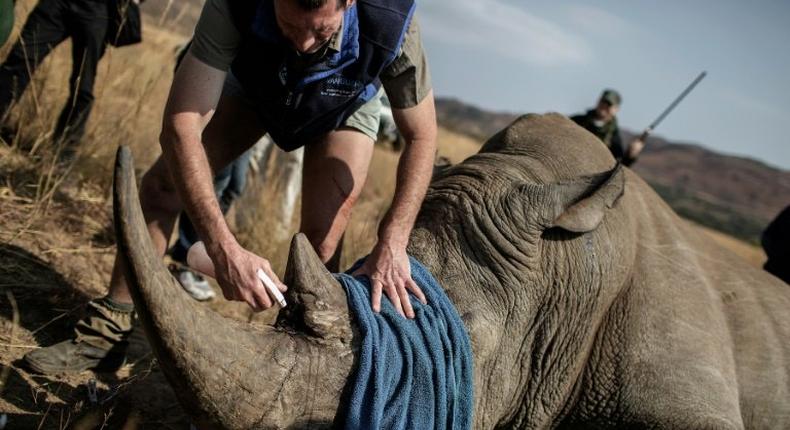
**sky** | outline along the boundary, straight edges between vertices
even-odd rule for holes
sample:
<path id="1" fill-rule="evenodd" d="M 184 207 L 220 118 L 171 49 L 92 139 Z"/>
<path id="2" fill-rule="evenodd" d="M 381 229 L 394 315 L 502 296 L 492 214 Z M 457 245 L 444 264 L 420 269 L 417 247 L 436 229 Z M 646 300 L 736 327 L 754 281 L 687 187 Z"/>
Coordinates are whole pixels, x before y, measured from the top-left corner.
<path id="1" fill-rule="evenodd" d="M 482 0 L 423 0 L 418 3 L 418 15 L 436 96 L 450 96 L 489 110 L 513 112 L 541 112 L 554 111 L 570 114 L 592 108 L 604 88 L 615 88 L 624 96 L 619 118 L 621 126 L 635 131 L 645 129 L 703 69 L 709 74 L 657 129 L 656 134 L 674 140 L 697 143 L 720 152 L 751 157 L 790 170 L 790 0 L 737 1 L 733 0 L 665 0 L 660 2 L 637 0 L 566 1 Z"/>

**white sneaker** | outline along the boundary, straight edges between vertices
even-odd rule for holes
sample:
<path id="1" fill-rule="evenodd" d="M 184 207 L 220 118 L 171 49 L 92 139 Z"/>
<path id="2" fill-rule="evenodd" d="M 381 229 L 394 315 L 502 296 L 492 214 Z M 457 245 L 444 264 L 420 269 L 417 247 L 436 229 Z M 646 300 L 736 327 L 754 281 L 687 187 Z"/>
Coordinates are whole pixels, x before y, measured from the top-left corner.
<path id="1" fill-rule="evenodd" d="M 185 291 L 196 300 L 201 301 L 206 301 L 214 298 L 216 294 L 204 277 L 184 266 L 175 264 L 170 264 L 169 269 L 170 271 Z"/>

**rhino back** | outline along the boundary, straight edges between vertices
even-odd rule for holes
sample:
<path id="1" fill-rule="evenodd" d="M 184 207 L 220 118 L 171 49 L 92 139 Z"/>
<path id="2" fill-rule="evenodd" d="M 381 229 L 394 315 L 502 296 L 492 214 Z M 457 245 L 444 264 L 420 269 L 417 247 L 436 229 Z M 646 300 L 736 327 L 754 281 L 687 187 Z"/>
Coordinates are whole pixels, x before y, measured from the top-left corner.
<path id="1" fill-rule="evenodd" d="M 788 373 L 790 366 L 790 317 L 786 311 L 790 303 L 790 289 L 775 278 L 748 265 L 744 260 L 720 246 L 688 222 L 678 217 L 652 189 L 634 174 L 630 174 L 623 204 L 633 223 L 633 231 L 624 232 L 637 244 L 629 281 L 620 298 L 615 302 L 600 331 L 582 383 L 587 390 L 580 395 L 577 407 L 565 423 L 595 421 L 605 425 L 662 425 L 677 428 L 787 428 L 790 407 L 786 401 L 790 392 Z"/>
<path id="2" fill-rule="evenodd" d="M 546 231 L 534 223 L 542 211 L 551 209 L 552 203 L 510 191 L 522 185 L 560 183 L 611 169 L 614 163 L 607 149 L 586 132 L 559 115 L 524 116 L 488 141 L 477 155 L 442 172 L 427 195 L 410 241 L 410 252 L 431 269 L 459 310 L 470 334 L 475 360 L 475 428 L 525 428 L 597 426 L 691 428 L 787 427 L 788 368 L 790 325 L 784 312 L 790 302 L 787 287 L 713 243 L 676 214 L 635 173 L 627 171 L 623 196 L 594 231 L 578 234 Z"/>

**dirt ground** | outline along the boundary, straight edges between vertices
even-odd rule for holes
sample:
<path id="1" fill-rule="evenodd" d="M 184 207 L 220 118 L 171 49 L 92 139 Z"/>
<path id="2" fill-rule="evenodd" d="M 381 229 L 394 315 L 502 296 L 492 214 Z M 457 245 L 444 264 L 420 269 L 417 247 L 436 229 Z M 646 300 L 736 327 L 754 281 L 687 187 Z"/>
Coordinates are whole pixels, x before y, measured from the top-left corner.
<path id="1" fill-rule="evenodd" d="M 763 249 L 723 233 L 697 224 L 696 226 L 714 239 L 717 243 L 733 252 L 754 266 L 760 268 L 765 264 L 767 257 Z"/>
<path id="2" fill-rule="evenodd" d="M 8 428 L 99 428 L 87 422 L 102 423 L 107 416 L 112 428 L 120 428 L 119 422 L 131 417 L 142 424 L 155 423 L 155 427 L 185 428 L 185 418 L 151 356 L 140 329 L 136 332 L 132 342 L 130 362 L 115 374 L 85 374 L 50 378 L 29 374 L 19 362 L 26 351 L 67 338 L 88 299 L 103 295 L 114 253 L 113 236 L 110 229 L 110 215 L 105 198 L 94 190 L 73 190 L 75 194 L 56 193 L 47 208 L 40 207 L 34 199 L 16 194 L 12 188 L 0 188 L 0 212 L 4 221 L 0 233 L 0 287 L 3 293 L 0 299 L 0 362 L 2 366 L 0 410 L 8 415 Z M 87 389 L 94 380 L 99 394 L 95 402 L 91 401 Z"/>

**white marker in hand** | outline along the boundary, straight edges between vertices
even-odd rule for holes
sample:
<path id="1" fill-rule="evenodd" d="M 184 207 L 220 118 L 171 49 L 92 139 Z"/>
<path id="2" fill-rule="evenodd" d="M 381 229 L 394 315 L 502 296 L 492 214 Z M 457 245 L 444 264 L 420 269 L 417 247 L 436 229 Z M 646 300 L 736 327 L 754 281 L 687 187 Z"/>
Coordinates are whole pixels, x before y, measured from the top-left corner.
<path id="1" fill-rule="evenodd" d="M 257 276 L 265 286 L 272 297 L 278 302 L 281 307 L 286 307 L 286 302 L 282 294 L 272 280 L 267 275 L 260 267 L 257 271 Z"/>
<path id="2" fill-rule="evenodd" d="M 212 278 L 215 278 L 215 270 L 214 265 L 207 253 L 204 243 L 200 240 L 189 248 L 187 256 L 187 263 L 191 268 Z M 281 307 L 285 307 L 287 304 L 282 294 L 274 283 L 263 270 L 259 268 L 256 273 L 258 278 L 263 283 L 271 297 L 278 302 Z"/>

